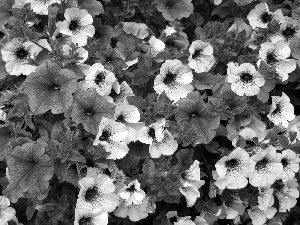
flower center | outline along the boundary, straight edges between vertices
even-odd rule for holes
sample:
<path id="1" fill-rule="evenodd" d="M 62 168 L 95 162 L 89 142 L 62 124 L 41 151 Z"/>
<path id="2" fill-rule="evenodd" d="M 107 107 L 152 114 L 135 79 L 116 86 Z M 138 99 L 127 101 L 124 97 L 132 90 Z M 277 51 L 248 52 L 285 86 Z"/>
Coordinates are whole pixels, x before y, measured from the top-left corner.
<path id="1" fill-rule="evenodd" d="M 133 193 L 136 191 L 135 185 L 134 184 L 132 185 L 128 188 L 127 187 L 126 191 Z"/>
<path id="2" fill-rule="evenodd" d="M 262 22 L 264 23 L 268 23 L 271 22 L 272 18 L 273 18 L 272 14 L 267 13 L 269 12 L 265 12 L 260 16 L 262 17 L 260 17 Z"/>
<path id="3" fill-rule="evenodd" d="M 196 49 L 192 56 L 193 59 L 195 59 L 201 56 L 202 50 L 203 49 Z"/>
<path id="4" fill-rule="evenodd" d="M 92 202 L 94 199 L 98 197 L 99 193 L 99 192 L 96 186 L 94 186 L 86 190 L 85 196 L 85 200 L 88 202 Z"/>
<path id="5" fill-rule="evenodd" d="M 197 111 L 193 111 L 195 112 L 190 113 L 189 118 L 190 116 L 190 119 L 198 117 L 200 117 L 200 115 Z"/>
<path id="6" fill-rule="evenodd" d="M 273 52 L 269 52 L 271 53 L 268 53 L 266 59 L 266 63 L 271 65 L 272 64 L 276 63 L 277 61 L 277 59 Z"/>
<path id="7" fill-rule="evenodd" d="M 79 225 L 92 225 L 92 218 L 90 217 L 82 217 L 78 222 Z"/>
<path id="8" fill-rule="evenodd" d="M 166 8 L 169 9 L 171 9 L 174 4 L 174 1 L 173 0 L 169 0 L 166 4 Z"/>
<path id="9" fill-rule="evenodd" d="M 28 51 L 23 47 L 22 47 L 18 49 L 15 54 L 18 59 L 23 59 L 27 57 L 28 55 Z"/>
<path id="10" fill-rule="evenodd" d="M 102 36 L 101 35 L 100 33 L 96 31 L 93 37 L 97 39 L 98 39 Z"/>
<path id="11" fill-rule="evenodd" d="M 282 35 L 287 39 L 289 39 L 293 38 L 296 32 L 295 28 L 294 28 L 290 26 L 286 27 L 286 29 L 282 31 Z"/>
<path id="12" fill-rule="evenodd" d="M 246 144 L 246 148 L 250 148 L 255 146 L 256 145 L 254 141 L 250 140 L 245 140 Z"/>
<path id="13" fill-rule="evenodd" d="M 276 109 L 271 113 L 274 115 L 281 113 L 281 105 L 280 104 L 276 104 Z"/>
<path id="14" fill-rule="evenodd" d="M 111 136 L 111 134 L 109 130 L 103 130 L 101 136 L 99 138 L 100 141 L 108 141 L 110 136 Z"/>
<path id="15" fill-rule="evenodd" d="M 105 78 L 105 73 L 102 71 L 98 73 L 95 78 L 95 83 L 98 85 L 103 82 L 104 82 Z"/>
<path id="16" fill-rule="evenodd" d="M 268 158 L 264 157 L 264 158 L 256 163 L 255 168 L 256 171 L 260 171 L 266 168 L 266 167 L 269 162 Z"/>
<path id="17" fill-rule="evenodd" d="M 171 47 L 176 47 L 176 46 L 175 42 L 171 39 L 169 39 L 164 43 L 168 46 Z"/>
<path id="18" fill-rule="evenodd" d="M 126 123 L 124 115 L 122 115 L 122 114 L 118 116 L 116 120 L 117 122 Z"/>
<path id="19" fill-rule="evenodd" d="M 79 27 L 78 20 L 71 20 L 70 24 L 69 25 L 69 29 L 70 31 L 74 31 Z"/>
<path id="20" fill-rule="evenodd" d="M 94 112 L 93 108 L 86 108 L 84 111 L 84 112 L 87 116 L 92 117 L 94 114 L 95 116 L 95 110 Z"/>
<path id="21" fill-rule="evenodd" d="M 115 90 L 112 88 L 110 94 L 108 95 L 114 99 L 117 98 L 119 94 L 117 94 Z"/>
<path id="22" fill-rule="evenodd" d="M 107 168 L 105 168 L 103 172 L 105 174 L 109 176 L 110 177 L 111 177 L 111 173 L 109 169 Z"/>
<path id="23" fill-rule="evenodd" d="M 249 83 L 253 80 L 253 76 L 251 74 L 247 73 L 242 73 L 240 77 L 243 82 L 245 83 Z"/>
<path id="24" fill-rule="evenodd" d="M 4 32 L 0 31 L 0 40 L 2 40 L 4 38 L 5 34 Z"/>
<path id="25" fill-rule="evenodd" d="M 183 172 L 182 174 L 181 172 L 181 177 L 182 179 L 187 180 L 188 179 L 188 175 L 187 172 Z"/>
<path id="26" fill-rule="evenodd" d="M 226 168 L 230 169 L 234 169 L 239 163 L 237 159 L 233 158 L 234 159 L 227 160 L 225 163 Z"/>
<path id="27" fill-rule="evenodd" d="M 51 84 L 48 88 L 48 90 L 53 91 L 59 90 L 60 88 L 61 87 L 57 84 Z"/>
<path id="28" fill-rule="evenodd" d="M 289 161 L 285 158 L 284 157 L 281 161 L 282 164 L 284 168 L 288 166 L 289 165 Z"/>
<path id="29" fill-rule="evenodd" d="M 148 132 L 148 135 L 153 139 L 155 139 L 155 129 L 151 127 Z"/>
<path id="30" fill-rule="evenodd" d="M 168 85 L 174 82 L 176 77 L 176 74 L 175 74 L 168 72 L 165 77 L 163 82 L 167 85 Z"/>

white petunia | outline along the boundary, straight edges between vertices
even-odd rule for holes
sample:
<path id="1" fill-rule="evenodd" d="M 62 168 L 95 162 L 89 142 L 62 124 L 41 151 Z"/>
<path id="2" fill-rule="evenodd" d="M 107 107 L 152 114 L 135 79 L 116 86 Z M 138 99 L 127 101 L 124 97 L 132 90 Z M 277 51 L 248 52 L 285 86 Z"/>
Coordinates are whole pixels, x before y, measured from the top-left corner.
<path id="1" fill-rule="evenodd" d="M 183 194 L 185 198 L 187 203 L 187 207 L 191 207 L 194 206 L 195 203 L 197 199 L 198 198 L 200 197 L 200 193 L 197 187 L 193 186 L 189 186 L 183 187 L 183 186 L 179 188 L 179 191 Z"/>
<path id="2" fill-rule="evenodd" d="M 105 151 L 112 153 L 106 158 L 109 159 L 118 159 L 122 158 L 127 154 L 129 150 L 127 145 L 126 144 L 122 142 L 128 135 L 128 131 L 125 124 L 117 122 L 112 119 L 108 119 L 104 117 L 103 117 L 100 123 L 99 127 L 99 131 L 94 140 L 93 145 L 97 145 L 99 144 L 103 145 Z"/>
<path id="3" fill-rule="evenodd" d="M 151 36 L 151 37 L 148 42 L 149 44 L 149 46 L 147 54 L 152 55 L 150 56 L 155 57 L 159 52 L 163 51 L 165 47 L 165 43 L 159 39 L 158 40 L 155 36 Z"/>
<path id="4" fill-rule="evenodd" d="M 162 31 L 167 35 L 165 36 L 169 36 L 177 32 L 174 27 L 166 26 L 166 28 Z"/>
<path id="5" fill-rule="evenodd" d="M 189 48 L 189 52 L 190 54 L 188 60 L 189 61 L 188 66 L 193 69 L 198 73 L 205 72 L 209 71 L 216 61 L 213 55 L 213 49 L 212 45 L 208 42 L 204 42 L 200 40 L 195 40 L 197 41 L 193 41 Z"/>
<path id="6" fill-rule="evenodd" d="M 287 59 L 290 55 L 291 54 L 291 50 L 287 43 L 282 40 L 275 43 L 275 44 L 271 42 L 265 42 L 261 44 L 259 52 L 259 58 L 260 58 L 257 62 L 257 66 L 259 67 L 261 63 L 262 59 L 268 66 L 276 67 L 276 72 L 278 76 L 277 78 L 282 81 L 286 81 L 290 75 L 287 75 L 296 69 L 296 62 L 298 62 L 294 59 Z"/>
<path id="7" fill-rule="evenodd" d="M 191 83 L 193 79 L 193 75 L 192 71 L 188 66 L 184 66 L 180 60 L 174 59 L 176 60 L 167 60 L 161 65 L 160 72 L 156 77 L 154 81 L 154 89 L 156 93 L 160 94 L 165 91 L 166 96 L 172 101 L 177 102 L 181 98 L 185 98 L 188 93 L 192 92 L 194 88 L 190 83 Z"/>
<path id="8" fill-rule="evenodd" d="M 144 191 L 141 189 L 140 188 L 140 184 L 137 179 L 128 184 L 128 185 L 124 187 L 120 190 L 118 196 L 119 194 L 120 198 L 124 200 L 124 204 L 127 206 L 133 204 L 142 204 L 143 200 L 145 197 L 146 196 Z"/>
<path id="9" fill-rule="evenodd" d="M 285 183 L 281 190 L 280 190 L 274 193 L 279 201 L 279 212 L 286 212 L 287 210 L 290 211 L 292 207 L 294 207 L 297 203 L 297 198 L 299 198 L 299 193 L 298 186 L 299 186 L 296 178 L 293 178 Z"/>
<path id="10" fill-rule="evenodd" d="M 8 198 L 4 196 L 0 196 L 0 224 L 3 225 L 8 225 L 8 221 L 12 220 L 16 213 L 15 209 L 11 207 L 9 207 L 10 203 L 9 199 Z"/>
<path id="11" fill-rule="evenodd" d="M 283 14 L 282 13 L 281 9 L 276 10 L 274 13 L 270 12 L 268 6 L 265 2 L 263 2 L 256 5 L 255 8 L 250 11 L 247 17 L 248 20 L 253 29 L 258 28 L 267 28 L 269 23 L 270 23 L 274 20 L 275 20 L 279 23 L 283 23 L 285 20 L 285 18 Z"/>
<path id="12" fill-rule="evenodd" d="M 114 104 L 118 107 L 129 105 L 127 98 L 129 96 L 134 96 L 133 92 L 129 85 L 128 85 L 126 81 L 122 81 L 121 86 L 117 80 L 113 83 L 111 90 L 109 94 L 103 97 L 107 100 L 107 101 Z"/>
<path id="13" fill-rule="evenodd" d="M 201 180 L 200 171 L 200 166 L 199 168 L 200 162 L 197 160 L 195 160 L 193 164 L 190 167 L 190 168 L 181 174 L 181 180 L 183 184 L 184 187 L 190 186 L 194 186 L 198 188 L 199 188 L 205 184 L 205 181 Z"/>
<path id="14" fill-rule="evenodd" d="M 229 201 L 223 202 L 223 207 L 225 211 L 226 217 L 226 219 L 234 219 L 238 217 L 244 213 L 245 211 L 245 206 L 244 206 L 242 201 L 241 200 L 238 196 L 234 196 L 234 199 L 231 201 Z"/>
<path id="15" fill-rule="evenodd" d="M 51 5 L 56 3 L 59 4 L 61 3 L 61 0 L 27 0 L 27 3 L 31 3 L 31 8 L 36 14 L 47 15 L 48 15 L 48 7 Z"/>
<path id="16" fill-rule="evenodd" d="M 289 149 L 285 149 L 287 150 L 282 151 L 281 156 L 281 162 L 283 166 L 283 172 L 281 178 L 283 182 L 288 182 L 286 181 L 293 179 L 295 176 L 295 172 L 296 174 L 299 170 L 299 166 L 300 160 L 299 155 L 298 155 L 293 151 Z"/>
<path id="17" fill-rule="evenodd" d="M 267 208 L 271 207 L 274 203 L 274 194 L 273 196 L 274 189 L 269 187 L 259 187 L 258 190 L 259 190 L 258 203 L 259 203 L 258 208 L 263 211 L 267 210 Z"/>
<path id="18" fill-rule="evenodd" d="M 288 43 L 289 43 L 289 41 L 300 36 L 300 26 L 298 22 L 298 20 L 288 17 L 286 17 L 286 21 L 280 25 L 280 27 L 279 31 L 274 34 L 271 34 L 270 36 L 270 40 L 274 43 L 275 43 L 282 40 Z"/>
<path id="19" fill-rule="evenodd" d="M 115 74 L 110 71 L 105 69 L 103 65 L 100 63 L 96 63 L 89 67 L 89 68 L 85 75 L 85 82 L 82 87 L 83 89 L 94 88 L 95 88 L 98 94 L 102 96 L 104 95 L 108 95 L 111 91 L 113 83 L 117 80 L 116 79 Z"/>
<path id="20" fill-rule="evenodd" d="M 283 169 L 283 167 L 281 163 L 281 158 L 279 154 L 278 154 L 273 146 L 270 146 L 265 149 L 264 149 L 260 152 L 251 156 L 250 159 L 250 171 L 249 182 L 252 186 L 257 187 L 266 187 L 271 185 L 278 179 L 279 179 L 282 173 Z"/>
<path id="21" fill-rule="evenodd" d="M 165 126 L 166 122 L 165 118 L 154 123 L 147 127 L 148 126 L 142 127 L 138 135 L 138 140 L 143 143 L 153 145 L 151 144 L 155 141 L 161 142 L 163 138 L 164 133 L 163 133 Z"/>
<path id="22" fill-rule="evenodd" d="M 76 205 L 76 208 L 82 208 L 91 209 L 93 213 L 110 212 L 115 210 L 119 203 L 119 198 L 117 194 L 113 193 L 115 189 L 115 186 L 109 176 L 101 174 L 96 177 L 85 177 L 78 181 L 80 188 Z"/>
<path id="23" fill-rule="evenodd" d="M 244 63 L 240 65 L 237 64 L 232 62 L 229 62 L 227 66 L 228 66 L 227 71 L 228 78 L 228 82 L 231 83 L 231 88 L 233 92 L 240 96 L 246 95 L 247 96 L 252 96 L 257 95 L 260 91 L 260 87 L 261 87 L 265 84 L 265 80 L 263 76 L 259 73 L 253 65 L 249 63 Z"/>
<path id="24" fill-rule="evenodd" d="M 267 116 L 275 125 L 281 125 L 286 128 L 288 127 L 288 121 L 290 121 L 294 119 L 295 118 L 294 111 L 294 107 L 290 102 L 290 100 L 288 96 L 284 93 L 282 93 L 282 96 L 272 96 L 272 103 L 271 107 L 270 112 Z"/>
<path id="25" fill-rule="evenodd" d="M 243 149 L 238 147 L 227 156 L 222 157 L 215 165 L 217 173 L 218 173 L 219 177 L 215 182 L 215 184 L 218 188 L 223 189 L 227 188 L 230 189 L 238 189 L 243 188 L 248 184 L 248 180 L 247 178 L 249 175 L 249 154 Z"/>
<path id="26" fill-rule="evenodd" d="M 109 213 L 105 212 L 99 214 L 97 213 L 93 213 L 93 210 L 85 208 L 75 208 L 75 218 L 74 225 L 80 225 L 84 224 L 95 225 L 99 225 L 99 224 L 103 225 L 107 225 L 108 223 L 108 214 Z"/>
<path id="27" fill-rule="evenodd" d="M 248 213 L 250 218 L 252 219 L 252 224 L 255 225 L 264 225 L 266 223 L 267 219 L 269 219 L 273 218 L 276 212 L 277 212 L 276 208 L 271 207 L 267 208 L 268 209 L 264 211 L 260 209 L 256 206 L 247 210 Z"/>
<path id="28" fill-rule="evenodd" d="M 72 8 L 68 8 L 66 9 L 64 15 L 65 19 L 66 20 L 57 22 L 56 25 L 58 28 L 60 33 L 67 35 L 71 37 L 72 42 L 78 44 L 79 47 L 85 46 L 87 43 L 87 38 L 89 37 L 93 37 L 95 33 L 95 29 L 93 25 L 92 26 L 93 21 L 93 17 L 89 14 L 87 10 L 83 9 L 75 8 L 76 7 Z"/>

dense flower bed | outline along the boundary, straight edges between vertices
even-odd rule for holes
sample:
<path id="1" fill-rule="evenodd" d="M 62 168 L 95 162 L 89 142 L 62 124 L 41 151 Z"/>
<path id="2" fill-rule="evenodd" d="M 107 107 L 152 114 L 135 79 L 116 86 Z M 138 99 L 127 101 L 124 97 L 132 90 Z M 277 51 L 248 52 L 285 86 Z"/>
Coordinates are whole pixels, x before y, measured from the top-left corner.
<path id="1" fill-rule="evenodd" d="M 0 0 L 0 195 L 0 225 L 132 225 L 220 225 L 224 224 L 261 225 L 300 225 L 299 185 L 300 139 L 300 0 L 53 0 Z"/>

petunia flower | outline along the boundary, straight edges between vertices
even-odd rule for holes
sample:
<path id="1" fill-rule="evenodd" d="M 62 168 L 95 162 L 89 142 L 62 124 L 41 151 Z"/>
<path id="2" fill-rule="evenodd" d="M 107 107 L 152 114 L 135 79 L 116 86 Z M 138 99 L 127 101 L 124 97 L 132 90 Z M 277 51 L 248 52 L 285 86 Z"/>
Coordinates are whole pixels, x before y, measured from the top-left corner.
<path id="1" fill-rule="evenodd" d="M 103 95 L 107 95 L 111 92 L 112 86 L 116 79 L 115 74 L 110 71 L 106 70 L 102 64 L 100 63 L 95 63 L 91 67 L 90 66 L 88 71 L 86 71 L 85 83 L 82 88 L 85 89 L 91 88 L 95 88 L 98 93 L 99 94 L 103 96 Z"/>
<path id="2" fill-rule="evenodd" d="M 120 107 L 124 106 L 129 105 L 127 98 L 129 96 L 134 96 L 133 92 L 129 85 L 128 85 L 126 81 L 122 81 L 121 86 L 118 81 L 115 81 L 113 84 L 111 91 L 109 95 L 104 96 L 107 100 L 107 101 L 116 105 L 116 107 Z"/>
<path id="3" fill-rule="evenodd" d="M 281 161 L 280 155 L 278 154 L 273 146 L 270 146 L 265 149 L 264 149 L 260 152 L 251 156 L 250 159 L 250 169 L 249 182 L 252 186 L 257 187 L 264 187 L 272 185 L 278 178 L 279 180 L 283 170 L 283 167 L 280 161 Z"/>
<path id="4" fill-rule="evenodd" d="M 79 90 L 74 94 L 74 102 L 71 114 L 73 120 L 78 123 L 82 123 L 86 131 L 96 134 L 98 133 L 99 124 L 101 121 L 102 117 L 109 118 L 113 118 L 114 111 L 115 107 L 113 104 L 107 102 L 105 98 L 97 93 L 95 89 L 88 89 L 87 91 Z"/>
<path id="5" fill-rule="evenodd" d="M 80 225 L 84 224 L 95 225 L 99 225 L 99 224 L 103 225 L 107 225 L 108 223 L 108 214 L 107 212 L 99 213 L 101 214 L 93 213 L 94 212 L 90 209 L 84 208 L 75 208 L 75 218 L 74 225 Z"/>
<path id="6" fill-rule="evenodd" d="M 60 33 L 67 35 L 71 37 L 72 42 L 77 43 L 79 47 L 81 47 L 87 44 L 87 38 L 89 37 L 93 37 L 95 30 L 94 26 L 92 25 L 93 21 L 93 17 L 89 14 L 87 10 L 83 9 L 75 8 L 66 8 L 64 15 L 65 19 L 66 20 L 57 22 L 56 25 L 58 28 Z"/>
<path id="7" fill-rule="evenodd" d="M 11 207 L 9 207 L 10 203 L 10 201 L 7 197 L 3 196 L 0 196 L 0 224 L 7 225 L 8 225 L 8 221 L 12 220 L 16 213 L 15 209 Z"/>
<path id="8" fill-rule="evenodd" d="M 1 51 L 2 55 L 2 59 L 6 62 L 5 67 L 7 72 L 12 75 L 17 75 L 15 76 L 21 75 L 21 73 L 24 75 L 28 75 L 32 72 L 34 72 L 37 66 L 34 60 L 37 55 L 41 50 L 42 52 L 42 48 L 30 41 L 26 41 L 19 38 L 14 38 L 9 42 L 8 42 L 2 47 Z"/>
<path id="9" fill-rule="evenodd" d="M 190 186 L 194 186 L 198 188 L 199 188 L 204 185 L 205 181 L 201 180 L 200 173 L 200 169 L 199 164 L 201 163 L 197 160 L 196 159 L 192 165 L 191 165 L 189 169 L 182 173 L 181 176 L 182 185 L 185 187 Z"/>
<path id="10" fill-rule="evenodd" d="M 299 186 L 296 178 L 294 178 L 292 179 L 287 181 L 281 189 L 275 192 L 275 194 L 277 198 L 279 201 L 279 212 L 286 212 L 287 210 L 290 211 L 297 203 L 297 198 L 299 198 L 299 193 L 298 186 Z"/>
<path id="11" fill-rule="evenodd" d="M 174 225 L 196 225 L 191 219 L 190 221 L 190 217 L 188 218 L 179 218 L 177 222 L 174 222 Z"/>
<path id="12" fill-rule="evenodd" d="M 268 34 L 266 30 L 267 29 L 261 29 L 257 30 L 252 30 L 252 31 L 251 35 L 249 39 L 245 41 L 245 45 L 254 50 L 258 48 L 261 44 L 268 41 Z"/>
<path id="13" fill-rule="evenodd" d="M 265 211 L 263 211 L 256 206 L 254 206 L 247 210 L 248 213 L 250 218 L 252 219 L 252 224 L 255 225 L 264 225 L 266 223 L 267 219 L 272 219 L 277 211 L 277 209 L 272 207 L 267 208 Z"/>
<path id="14" fill-rule="evenodd" d="M 294 59 L 287 59 L 290 55 L 291 54 L 291 50 L 287 43 L 282 40 L 275 43 L 269 42 L 262 43 L 259 52 L 259 58 L 260 58 L 257 62 L 257 66 L 259 67 L 261 63 L 262 59 L 268 66 L 275 67 L 275 68 L 278 78 L 282 81 L 288 80 L 289 75 L 287 75 L 296 69 L 296 60 Z"/>
<path id="15" fill-rule="evenodd" d="M 250 26 L 245 22 L 243 18 L 235 18 L 234 22 L 233 23 L 229 29 L 227 30 L 230 31 L 235 31 L 236 34 L 238 34 L 244 31 L 246 32 L 246 37 L 250 37 L 251 33 L 252 33 L 252 29 L 251 26 Z"/>
<path id="16" fill-rule="evenodd" d="M 290 102 L 290 100 L 288 96 L 284 93 L 282 93 L 282 96 L 272 96 L 272 103 L 270 111 L 268 115 L 267 116 L 275 125 L 279 125 L 280 123 L 284 128 L 288 127 L 288 121 L 290 121 L 294 119 L 295 118 L 294 111 L 294 107 Z"/>
<path id="17" fill-rule="evenodd" d="M 268 6 L 265 2 L 263 2 L 258 4 L 257 4 L 254 9 L 251 10 L 248 15 L 247 18 L 249 21 L 249 23 L 252 27 L 254 29 L 258 27 L 259 28 L 267 28 L 269 23 L 270 23 L 274 20 L 279 23 L 281 24 L 281 23 L 285 22 L 285 18 L 283 14 L 282 13 L 281 9 L 277 9 L 274 13 L 270 12 Z"/>
<path id="18" fill-rule="evenodd" d="M 180 60 L 174 59 L 176 60 L 166 60 L 162 65 L 160 69 L 160 74 L 157 75 L 154 81 L 154 89 L 156 93 L 161 94 L 164 90 L 167 97 L 172 101 L 177 102 L 180 98 L 184 98 L 195 88 L 190 84 L 193 80 L 193 76 L 192 72 L 190 68 L 186 66 L 184 66 Z"/>
<path id="19" fill-rule="evenodd" d="M 300 26 L 298 22 L 298 20 L 288 17 L 287 17 L 285 22 L 280 25 L 280 27 L 279 31 L 274 34 L 271 34 L 270 36 L 270 40 L 274 43 L 276 43 L 278 41 L 282 40 L 288 43 L 294 38 L 298 38 L 300 35 Z"/>
<path id="20" fill-rule="evenodd" d="M 99 144 L 103 145 L 105 151 L 112 153 L 106 158 L 109 159 L 118 159 L 122 158 L 127 154 L 129 150 L 127 145 L 126 144 L 122 142 L 128 135 L 128 130 L 126 129 L 126 125 L 122 123 L 114 121 L 113 119 L 108 119 L 104 117 L 103 116 L 99 126 L 99 131 L 94 140 L 93 145 L 97 145 Z"/>
<path id="21" fill-rule="evenodd" d="M 273 196 L 274 189 L 269 187 L 259 187 L 258 190 L 259 190 L 258 203 L 258 208 L 263 211 L 267 210 L 270 207 L 274 204 L 274 194 Z"/>
<path id="22" fill-rule="evenodd" d="M 240 96 L 246 95 L 247 96 L 252 96 L 257 95 L 260 91 L 260 87 L 261 87 L 265 84 L 265 80 L 263 76 L 258 72 L 252 64 L 248 63 L 244 63 L 240 65 L 237 64 L 232 62 L 229 62 L 227 66 L 228 66 L 227 71 L 228 78 L 228 82 L 231 83 L 231 88 L 233 92 Z"/>
<path id="23" fill-rule="evenodd" d="M 124 204 L 127 206 L 133 204 L 142 204 L 144 199 L 146 195 L 144 191 L 141 189 L 140 188 L 140 184 L 137 179 L 131 182 L 126 186 L 121 189 L 118 194 L 120 197 L 120 198 L 124 200 Z"/>
<path id="24" fill-rule="evenodd" d="M 159 52 L 163 51 L 165 47 L 165 43 L 159 39 L 154 36 L 151 36 L 151 37 L 148 42 L 149 44 L 147 54 L 153 57 L 155 57 Z"/>
<path id="25" fill-rule="evenodd" d="M 289 149 L 285 149 L 287 150 L 282 151 L 281 156 L 281 163 L 283 167 L 283 172 L 281 176 L 282 181 L 285 182 L 294 178 L 296 173 L 299 171 L 299 166 L 300 160 L 299 155 L 298 155 L 293 151 Z"/>
<path id="26" fill-rule="evenodd" d="M 200 40 L 195 40 L 197 41 L 193 41 L 189 48 L 189 52 L 190 54 L 188 59 L 189 61 L 188 66 L 193 69 L 198 73 L 205 72 L 209 71 L 216 61 L 213 55 L 213 49 L 212 45 L 208 42 L 204 42 Z"/>
<path id="27" fill-rule="evenodd" d="M 31 3 L 31 8 L 36 14 L 47 15 L 48 15 L 48 7 L 53 4 L 58 3 L 56 4 L 60 4 L 62 2 L 59 0 L 43 0 L 45 1 L 37 0 L 27 0 L 27 3 Z"/>
<path id="28" fill-rule="evenodd" d="M 216 170 L 219 176 L 219 179 L 215 181 L 215 184 L 218 188 L 223 189 L 227 188 L 230 189 L 238 189 L 243 188 L 248 184 L 248 180 L 247 179 L 249 175 L 249 154 L 243 149 L 238 147 L 227 156 L 225 156 L 222 158 L 215 164 Z"/>
<path id="29" fill-rule="evenodd" d="M 143 143 L 147 144 L 151 144 L 150 145 L 155 141 L 161 142 L 164 136 L 164 133 L 163 133 L 166 123 L 166 122 L 165 118 L 154 123 L 149 126 L 146 126 L 141 129 L 138 136 L 138 140 Z"/>
<path id="30" fill-rule="evenodd" d="M 243 205 L 243 201 L 237 196 L 234 196 L 232 200 L 230 201 L 224 201 L 223 204 L 224 216 L 226 216 L 226 219 L 231 219 L 235 220 L 238 219 L 239 221 L 239 217 L 245 212 L 245 208 L 247 208 Z M 219 217 L 219 218 L 223 218 L 222 213 Z"/>
<path id="31" fill-rule="evenodd" d="M 140 204 L 132 204 L 127 206 L 124 201 L 119 204 L 118 208 L 114 211 L 114 215 L 118 217 L 124 218 L 129 217 L 130 220 L 134 222 L 141 220 L 147 217 L 149 212 L 149 205 L 148 207 L 150 197 L 144 197 L 142 203 Z"/>
<path id="32" fill-rule="evenodd" d="M 76 208 L 84 208 L 92 210 L 93 213 L 110 212 L 115 210 L 119 203 L 119 199 L 118 195 L 114 193 L 115 186 L 109 176 L 105 175 L 106 174 L 101 174 L 94 178 L 92 177 L 85 177 L 79 180 L 80 189 L 76 205 Z"/>
<path id="33" fill-rule="evenodd" d="M 198 198 L 200 197 L 200 193 L 197 187 L 196 187 L 192 185 L 190 186 L 185 186 L 179 187 L 179 192 L 180 190 L 181 194 L 183 194 L 186 200 L 187 206 L 188 207 L 192 207 L 196 203 L 197 199 Z"/>
<path id="34" fill-rule="evenodd" d="M 157 5 L 157 9 L 160 13 L 161 11 L 163 16 L 166 20 L 170 21 L 174 21 L 176 19 L 180 20 L 181 19 L 184 17 L 188 17 L 193 13 L 194 9 L 194 7 L 191 1 L 192 0 L 156 0 L 154 1 Z"/>
<path id="35" fill-rule="evenodd" d="M 177 32 L 174 27 L 170 26 L 172 27 L 169 26 L 165 26 L 167 27 L 162 31 L 164 32 L 166 36 L 168 36 L 172 35 L 172 34 Z"/>

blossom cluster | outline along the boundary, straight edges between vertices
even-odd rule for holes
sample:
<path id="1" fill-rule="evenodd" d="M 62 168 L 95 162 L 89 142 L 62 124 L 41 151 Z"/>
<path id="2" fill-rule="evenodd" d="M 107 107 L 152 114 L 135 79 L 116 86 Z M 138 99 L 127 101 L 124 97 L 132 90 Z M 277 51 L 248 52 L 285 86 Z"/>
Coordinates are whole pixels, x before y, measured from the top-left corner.
<path id="1" fill-rule="evenodd" d="M 300 125 L 298 84 L 300 80 L 300 34 L 299 1 L 252 0 L 215 0 L 203 1 L 181 0 L 147 0 L 143 1 L 85 0 L 4 0 L 0 7 L 0 156 L 0 195 L 0 224 L 88 224 L 97 225 L 138 223 L 142 224 L 213 225 L 224 219 L 233 224 L 280 225 L 300 223 L 299 202 Z"/>

